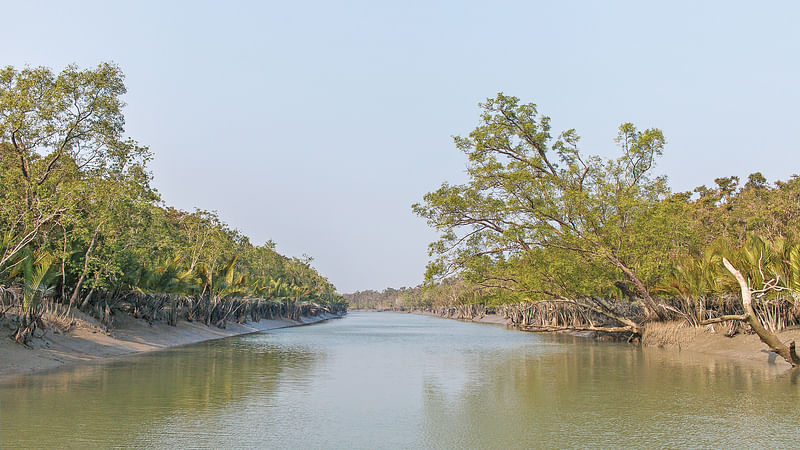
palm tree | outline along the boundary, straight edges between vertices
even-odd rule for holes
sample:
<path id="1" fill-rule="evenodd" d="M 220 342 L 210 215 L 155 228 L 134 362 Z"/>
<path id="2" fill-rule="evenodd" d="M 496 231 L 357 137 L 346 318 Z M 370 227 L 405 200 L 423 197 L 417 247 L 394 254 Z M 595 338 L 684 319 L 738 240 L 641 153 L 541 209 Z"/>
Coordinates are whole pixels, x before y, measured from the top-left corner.
<path id="1" fill-rule="evenodd" d="M 18 267 L 22 271 L 23 281 L 23 298 L 22 319 L 14 335 L 14 340 L 26 345 L 38 325 L 42 326 L 39 308 L 42 299 L 53 294 L 55 288 L 53 282 L 57 274 L 50 270 L 55 257 L 47 252 L 28 252 Z"/>
<path id="2" fill-rule="evenodd" d="M 692 326 L 698 327 L 703 320 L 707 319 L 707 300 L 720 290 L 721 260 L 719 255 L 714 249 L 709 248 L 699 257 L 686 256 L 678 260 L 673 266 L 669 276 L 655 291 L 673 296 L 681 301 L 683 305 L 683 315 Z"/>
<path id="3" fill-rule="evenodd" d="M 136 291 L 167 294 L 171 294 L 185 292 L 188 288 L 187 283 L 190 272 L 182 269 L 181 262 L 182 258 L 178 256 L 166 259 L 162 262 L 153 270 L 144 270 L 138 283 L 132 288 Z"/>
<path id="4" fill-rule="evenodd" d="M 244 295 L 248 290 L 247 281 L 244 274 L 236 275 L 235 268 L 238 256 L 231 257 L 231 259 L 215 268 L 209 267 L 207 264 L 201 263 L 195 266 L 194 272 L 196 279 L 202 287 L 200 297 L 206 299 L 209 303 L 209 307 L 205 315 L 205 321 L 207 325 L 214 320 L 214 317 L 220 315 L 218 309 L 221 300 L 238 295 Z M 216 323 L 223 326 L 227 316 L 227 312 Z"/>
<path id="5" fill-rule="evenodd" d="M 236 275 L 235 266 L 239 256 L 234 256 L 231 259 L 215 268 L 210 267 L 202 262 L 195 267 L 194 273 L 202 286 L 201 292 L 201 296 L 205 296 L 215 305 L 223 298 L 237 294 L 242 295 L 247 292 L 246 279 L 245 274 Z"/>

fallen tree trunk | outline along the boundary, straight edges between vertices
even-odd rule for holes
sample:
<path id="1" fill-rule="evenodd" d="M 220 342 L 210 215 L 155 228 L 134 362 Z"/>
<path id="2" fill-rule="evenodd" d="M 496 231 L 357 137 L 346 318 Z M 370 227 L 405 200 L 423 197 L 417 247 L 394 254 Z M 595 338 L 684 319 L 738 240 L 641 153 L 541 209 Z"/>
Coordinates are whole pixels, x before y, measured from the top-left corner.
<path id="1" fill-rule="evenodd" d="M 586 327 L 574 326 L 552 326 L 526 325 L 519 328 L 525 331 L 540 331 L 544 332 L 559 331 L 590 331 L 608 333 L 631 333 L 634 335 L 639 335 L 638 331 L 630 327 L 602 327 L 590 326 Z"/>
<path id="2" fill-rule="evenodd" d="M 778 337 L 766 329 L 760 321 L 753 308 L 752 303 L 752 292 L 746 280 L 739 270 L 734 267 L 727 259 L 723 257 L 723 263 L 727 270 L 735 277 L 741 288 L 742 300 L 745 314 L 742 316 L 728 316 L 717 318 L 721 320 L 702 321 L 701 324 L 719 322 L 725 320 L 735 320 L 747 322 L 753 330 L 758 336 L 761 341 L 769 347 L 771 351 L 779 355 L 791 365 L 796 368 L 800 365 L 800 357 L 798 357 L 796 350 L 795 342 L 792 341 L 787 345 L 780 341 Z"/>
<path id="3" fill-rule="evenodd" d="M 601 301 L 593 301 L 594 305 L 562 297 L 561 299 L 546 300 L 546 302 L 555 303 L 559 302 L 562 303 L 572 304 L 613 320 L 618 322 L 624 325 L 624 327 L 591 327 L 593 331 L 609 332 L 614 333 L 622 331 L 629 331 L 640 336 L 643 332 L 641 325 L 630 319 L 615 313 L 608 305 Z"/>

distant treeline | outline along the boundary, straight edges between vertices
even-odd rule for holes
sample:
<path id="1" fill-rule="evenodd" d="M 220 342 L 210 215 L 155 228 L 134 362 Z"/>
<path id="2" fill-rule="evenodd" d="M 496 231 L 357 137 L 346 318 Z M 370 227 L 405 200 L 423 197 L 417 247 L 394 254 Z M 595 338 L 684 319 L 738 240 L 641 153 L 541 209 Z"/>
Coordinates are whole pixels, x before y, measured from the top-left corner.
<path id="1" fill-rule="evenodd" d="M 123 95 L 126 91 L 119 67 L 104 63 L 94 69 L 84 70 L 71 66 L 57 74 L 47 68 L 1 69 L 0 74 L 0 295 L 4 302 L 2 314 L 17 311 L 17 338 L 24 343 L 42 319 L 42 302 L 54 302 L 70 308 L 80 308 L 107 317 L 116 300 L 132 294 L 154 298 L 164 294 L 189 297 L 196 313 L 201 302 L 206 305 L 208 320 L 231 315 L 220 310 L 223 299 L 252 297 L 311 307 L 341 310 L 346 306 L 331 283 L 310 266 L 310 259 L 288 258 L 274 251 L 274 244 L 254 245 L 240 232 L 224 223 L 214 211 L 182 211 L 166 205 L 152 185 L 147 163 L 153 157 L 149 149 L 124 136 Z M 265 310 L 288 311 L 285 305 Z"/>
<path id="2" fill-rule="evenodd" d="M 380 291 L 371 290 L 359 291 L 344 294 L 344 298 L 348 302 L 350 310 L 401 310 L 411 306 L 413 302 L 411 301 L 413 294 L 422 293 L 423 291 L 421 287 L 411 288 L 403 287 L 396 289 L 390 287 Z"/>
<path id="3" fill-rule="evenodd" d="M 369 290 L 343 294 L 351 310 L 403 311 L 414 310 L 430 310 L 435 307 L 469 303 L 463 282 L 455 279 L 448 279 L 440 282 L 408 288 L 404 287 L 397 289 L 389 287 L 381 291 Z"/>

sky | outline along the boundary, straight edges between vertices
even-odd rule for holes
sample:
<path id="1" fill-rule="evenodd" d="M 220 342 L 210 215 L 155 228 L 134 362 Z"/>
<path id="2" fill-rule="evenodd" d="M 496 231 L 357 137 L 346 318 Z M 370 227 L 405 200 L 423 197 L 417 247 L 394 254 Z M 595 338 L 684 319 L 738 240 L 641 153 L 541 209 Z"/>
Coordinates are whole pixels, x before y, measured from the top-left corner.
<path id="1" fill-rule="evenodd" d="M 126 77 L 126 133 L 152 150 L 154 183 L 166 203 L 182 209 L 217 210 L 221 218 L 259 244 L 272 239 L 280 252 L 290 256 L 311 255 L 313 265 L 343 292 L 415 285 L 422 281 L 429 243 L 438 236 L 410 207 L 444 182 L 465 182 L 466 159 L 453 145 L 452 136 L 468 134 L 478 123 L 478 103 L 501 92 L 538 105 L 540 112 L 552 118 L 554 134 L 573 127 L 582 136 L 582 151 L 611 158 L 617 154 L 613 139 L 621 122 L 662 129 L 669 143 L 656 171 L 667 174 L 676 192 L 712 184 L 714 178 L 760 171 L 771 181 L 783 180 L 800 171 L 797 107 L 800 103 L 800 2 L 623 2 L 537 1 L 269 2 L 46 2 L 3 2 L 0 32 L 0 66 L 47 66 L 58 72 L 72 62 L 85 69 L 109 60 L 119 65 Z"/>

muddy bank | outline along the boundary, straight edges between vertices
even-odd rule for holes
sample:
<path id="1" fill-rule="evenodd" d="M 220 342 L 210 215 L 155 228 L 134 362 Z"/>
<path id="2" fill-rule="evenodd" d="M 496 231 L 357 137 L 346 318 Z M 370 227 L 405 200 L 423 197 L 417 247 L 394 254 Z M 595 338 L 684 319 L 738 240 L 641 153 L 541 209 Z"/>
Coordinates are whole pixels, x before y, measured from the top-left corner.
<path id="1" fill-rule="evenodd" d="M 669 322 L 661 323 L 655 322 L 647 325 L 641 340 L 642 346 L 650 349 L 692 353 L 698 356 L 706 355 L 750 363 L 774 365 L 780 367 L 790 368 L 789 364 L 776 354 L 769 351 L 766 345 L 754 334 L 747 334 L 743 329 L 732 337 L 726 335 L 728 328 L 719 324 L 696 328 L 685 322 Z M 423 310 L 396 311 L 469 322 L 497 324 L 531 332 L 565 334 L 578 337 L 605 340 L 618 340 L 606 334 L 589 331 L 555 331 L 533 330 L 515 326 L 510 320 L 499 314 L 480 314 L 471 318 L 467 317 L 447 316 L 436 312 Z M 775 333 L 782 342 L 800 341 L 800 328 L 794 328 Z"/>
<path id="2" fill-rule="evenodd" d="M 789 364 L 776 354 L 769 351 L 766 345 L 760 341 L 757 335 L 740 332 L 732 337 L 726 336 L 727 328 L 718 324 L 697 328 L 692 327 L 684 322 L 668 322 L 664 323 L 649 323 L 642 337 L 642 342 L 645 346 L 683 352 L 688 352 L 725 357 L 738 360 L 755 362 L 789 368 Z M 782 342 L 796 341 L 800 342 L 800 329 L 794 328 L 775 333 Z"/>
<path id="3" fill-rule="evenodd" d="M 444 319 L 456 320 L 464 322 L 482 323 L 500 325 L 505 326 L 523 331 L 560 334 L 564 334 L 577 337 L 586 338 L 591 338 L 599 340 L 624 340 L 624 338 L 616 337 L 602 334 L 592 331 L 571 331 L 567 330 L 553 331 L 526 329 L 513 323 L 511 319 L 495 312 L 487 312 L 471 316 L 462 314 L 450 315 L 445 315 L 441 313 L 428 310 L 408 309 L 396 310 L 398 309 L 376 309 L 362 309 L 348 310 L 352 312 L 389 312 L 415 314 L 422 315 Z"/>
<path id="4" fill-rule="evenodd" d="M 416 310 L 412 311 L 404 311 L 410 313 L 446 319 L 458 320 L 467 322 L 484 323 L 508 326 L 510 325 L 508 319 L 496 314 L 487 314 L 470 318 L 445 317 L 430 311 L 419 311 Z"/>
<path id="5" fill-rule="evenodd" d="M 230 323 L 224 329 L 207 326 L 201 323 L 180 320 L 174 327 L 161 322 L 154 322 L 151 326 L 145 320 L 123 317 L 115 320 L 115 328 L 109 332 L 87 323 L 74 329 L 67 333 L 60 333 L 54 329 L 49 330 L 42 336 L 35 338 L 30 349 L 9 339 L 0 339 L 0 382 L 18 376 L 89 361 L 98 361 L 128 355 L 154 351 L 172 347 L 249 333 L 309 324 L 342 316 L 331 314 L 322 314 L 316 316 L 302 317 L 300 321 L 285 319 L 263 319 L 258 322 L 249 322 L 244 324 Z"/>
<path id="6" fill-rule="evenodd" d="M 494 312 L 471 315 L 456 315 L 448 316 L 438 312 L 420 309 L 388 309 L 362 308 L 360 309 L 348 309 L 349 312 L 386 312 L 405 313 L 423 315 L 433 317 L 463 321 L 468 322 L 496 324 L 501 325 L 512 326 L 508 318 Z"/>

